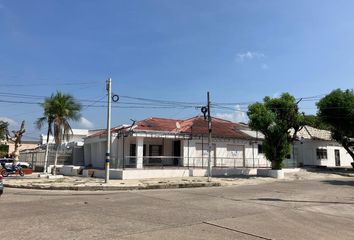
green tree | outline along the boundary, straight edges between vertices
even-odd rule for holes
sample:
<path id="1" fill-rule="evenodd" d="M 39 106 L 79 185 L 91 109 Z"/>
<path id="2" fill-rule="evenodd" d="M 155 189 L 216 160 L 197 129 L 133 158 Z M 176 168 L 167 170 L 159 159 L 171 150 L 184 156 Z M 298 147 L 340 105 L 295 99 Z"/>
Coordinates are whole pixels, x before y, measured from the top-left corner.
<path id="1" fill-rule="evenodd" d="M 249 125 L 251 129 L 262 132 L 264 134 L 265 138 L 263 143 L 265 155 L 272 164 L 272 169 L 281 169 L 283 160 L 291 152 L 291 144 L 296 138 L 296 133 L 302 128 L 304 121 L 303 115 L 299 113 L 296 101 L 294 97 L 287 93 L 283 93 L 279 98 L 275 98 L 265 97 L 263 103 L 258 102 L 249 106 L 249 109 L 247 113 L 250 120 Z M 292 136 L 289 134 L 291 129 L 295 130 Z"/>
<path id="2" fill-rule="evenodd" d="M 308 125 L 315 128 L 327 130 L 330 130 L 330 128 L 327 124 L 323 123 L 319 117 L 315 115 L 305 115 L 304 118 L 305 125 Z"/>
<path id="3" fill-rule="evenodd" d="M 43 117 L 39 118 L 36 122 L 38 128 L 42 128 L 46 122 L 48 127 L 47 136 L 47 145 L 48 147 L 49 135 L 53 134 L 55 142 L 56 147 L 56 151 L 54 165 L 53 173 L 56 174 L 56 168 L 58 155 L 58 151 L 64 139 L 69 140 L 72 135 L 72 129 L 70 125 L 69 121 L 75 121 L 79 120 L 80 116 L 81 106 L 74 98 L 74 97 L 68 94 L 64 94 L 57 90 L 56 94 L 52 94 L 51 97 L 45 98 L 44 102 L 41 105 L 44 111 Z"/>
<path id="4" fill-rule="evenodd" d="M 9 126 L 8 122 L 7 122 L 0 120 L 0 140 L 7 140 L 8 130 L 8 126 Z M 0 146 L 0 157 L 3 157 L 7 155 L 9 146 L 5 144 L 2 144 L 2 141 L 1 141 Z M 6 144 L 6 141 L 5 142 Z"/>
<path id="5" fill-rule="evenodd" d="M 0 140 L 3 140 L 7 138 L 8 132 L 8 126 L 9 126 L 8 122 L 7 122 L 0 120 Z"/>
<path id="6" fill-rule="evenodd" d="M 342 145 L 347 151 L 354 160 L 354 153 L 353 149 L 354 143 L 354 95 L 353 90 L 344 90 L 336 89 L 329 94 L 324 97 L 317 103 L 318 111 L 318 115 L 322 122 L 330 126 L 330 129 L 332 133 L 332 138 L 342 144 Z"/>

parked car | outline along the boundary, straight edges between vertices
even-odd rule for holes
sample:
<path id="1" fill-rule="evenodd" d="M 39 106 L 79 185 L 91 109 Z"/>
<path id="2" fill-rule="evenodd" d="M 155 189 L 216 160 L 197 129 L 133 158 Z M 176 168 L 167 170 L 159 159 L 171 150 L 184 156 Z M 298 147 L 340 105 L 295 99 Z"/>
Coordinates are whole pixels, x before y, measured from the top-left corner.
<path id="1" fill-rule="evenodd" d="M 3 178 L 0 174 L 0 197 L 2 195 L 4 187 L 3 184 Z"/>
<path id="2" fill-rule="evenodd" d="M 17 165 L 20 165 L 22 169 L 22 171 L 26 174 L 31 174 L 33 172 L 32 167 L 33 166 L 29 163 L 25 162 L 18 162 Z M 0 166 L 4 162 L 6 167 L 11 167 L 13 163 L 14 159 L 10 158 L 0 158 Z"/>

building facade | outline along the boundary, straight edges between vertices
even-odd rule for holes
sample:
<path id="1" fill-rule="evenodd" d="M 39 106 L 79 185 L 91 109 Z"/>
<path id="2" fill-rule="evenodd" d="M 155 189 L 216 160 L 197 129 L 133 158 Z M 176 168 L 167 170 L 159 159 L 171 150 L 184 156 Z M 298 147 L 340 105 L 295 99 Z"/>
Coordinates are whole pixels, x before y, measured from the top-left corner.
<path id="1" fill-rule="evenodd" d="M 353 160 L 349 154 L 342 145 L 332 139 L 330 131 L 318 129 L 308 126 L 304 126 L 297 135 L 299 140 L 294 143 L 294 150 L 291 158 L 295 160 L 297 166 L 312 166 L 335 167 L 351 167 L 351 163 Z"/>
<path id="2" fill-rule="evenodd" d="M 184 120 L 157 118 L 150 118 L 139 121 L 132 125 L 123 125 L 112 129 L 111 162 L 111 167 L 119 169 L 130 168 L 163 167 L 182 167 L 205 168 L 208 166 L 209 153 L 208 136 L 208 127 L 207 122 L 201 115 L 190 119 Z M 212 118 L 212 130 L 211 165 L 214 167 L 232 167 L 236 168 L 245 167 L 269 167 L 270 163 L 267 161 L 262 152 L 261 139 L 245 125 L 232 122 L 216 118 Z M 107 148 L 106 131 L 102 131 L 85 138 L 84 146 L 85 166 L 102 169 L 104 168 L 106 148 Z"/>

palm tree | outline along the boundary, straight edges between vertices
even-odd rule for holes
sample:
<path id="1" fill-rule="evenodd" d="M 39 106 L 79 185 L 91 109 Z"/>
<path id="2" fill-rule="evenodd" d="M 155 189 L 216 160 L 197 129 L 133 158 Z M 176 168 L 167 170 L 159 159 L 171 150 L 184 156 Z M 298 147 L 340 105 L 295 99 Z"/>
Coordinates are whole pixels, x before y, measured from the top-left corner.
<path id="1" fill-rule="evenodd" d="M 47 171 L 47 162 L 48 156 L 49 142 L 49 138 L 51 134 L 52 136 L 52 126 L 54 118 L 54 110 L 52 109 L 53 103 L 53 95 L 49 98 L 45 98 L 45 100 L 44 102 L 40 104 L 43 108 L 44 111 L 43 116 L 43 117 L 38 118 L 36 122 L 35 123 L 38 129 L 42 129 L 42 128 L 46 123 L 47 125 L 47 130 L 46 149 L 44 163 L 44 173 L 48 172 Z"/>
<path id="2" fill-rule="evenodd" d="M 61 146 L 63 140 L 69 140 L 72 134 L 72 129 L 69 123 L 70 119 L 76 121 L 80 119 L 80 114 L 81 106 L 74 98 L 74 97 L 68 94 L 64 94 L 59 91 L 57 91 L 55 95 L 52 94 L 50 98 L 45 98 L 44 102 L 41 105 L 44 111 L 43 117 L 39 118 L 36 122 L 38 128 L 40 128 L 46 123 L 48 124 L 47 139 L 47 149 L 48 147 L 49 136 L 51 133 L 54 137 L 56 147 L 56 151 L 53 172 L 55 176 L 56 172 L 56 168 L 59 147 Z M 46 150 L 46 159 L 48 155 L 48 150 Z"/>

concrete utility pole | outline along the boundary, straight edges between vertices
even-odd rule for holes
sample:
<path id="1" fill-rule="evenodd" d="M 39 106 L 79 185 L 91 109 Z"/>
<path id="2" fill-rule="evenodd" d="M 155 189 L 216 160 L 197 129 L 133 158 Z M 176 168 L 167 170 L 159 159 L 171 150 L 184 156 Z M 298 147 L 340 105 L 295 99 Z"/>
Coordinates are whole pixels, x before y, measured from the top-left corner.
<path id="1" fill-rule="evenodd" d="M 107 118 L 107 147 L 105 165 L 105 183 L 108 183 L 109 181 L 110 160 L 111 139 L 111 97 L 111 78 L 109 78 L 106 82 L 106 87 L 108 99 Z"/>
<path id="2" fill-rule="evenodd" d="M 212 141 L 212 124 L 210 100 L 210 95 L 208 91 L 207 93 L 207 110 L 208 114 L 207 118 L 208 122 L 208 150 L 209 148 L 208 155 L 208 182 L 210 182 L 212 173 L 211 172 L 212 168 L 211 165 L 211 159 Z"/>

